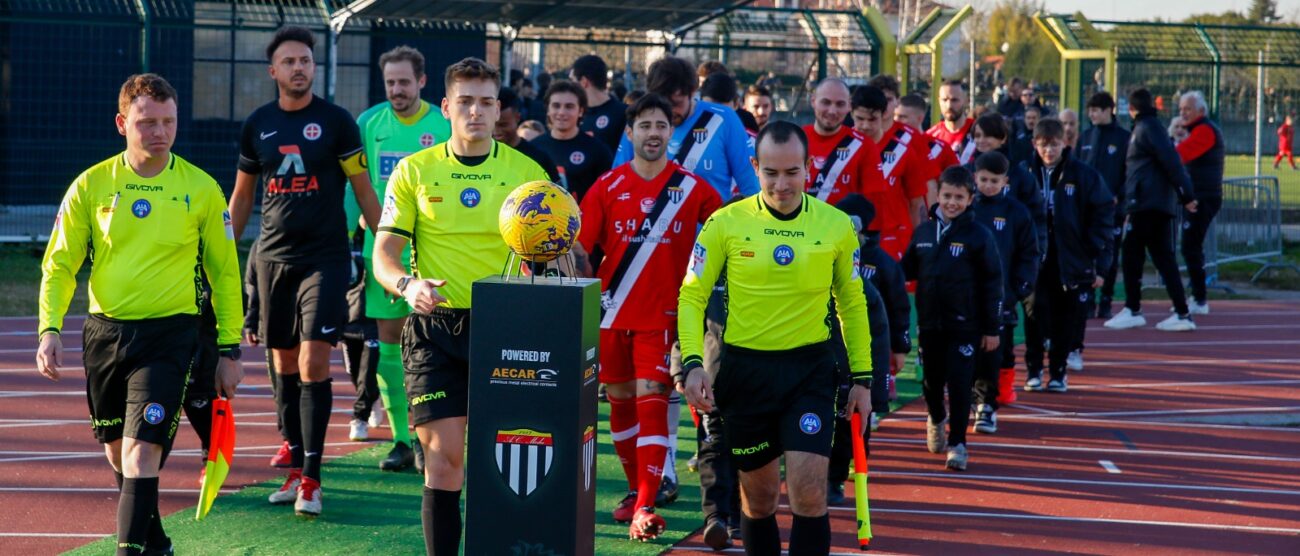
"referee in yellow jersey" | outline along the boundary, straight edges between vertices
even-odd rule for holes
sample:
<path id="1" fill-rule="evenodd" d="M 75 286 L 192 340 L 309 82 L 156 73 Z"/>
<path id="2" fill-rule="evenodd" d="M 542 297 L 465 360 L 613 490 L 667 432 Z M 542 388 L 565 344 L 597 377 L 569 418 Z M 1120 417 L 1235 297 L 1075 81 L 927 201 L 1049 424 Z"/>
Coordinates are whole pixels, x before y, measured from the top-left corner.
<path id="1" fill-rule="evenodd" d="M 427 554 L 453 556 L 459 553 L 461 522 L 459 502 L 464 475 L 464 457 L 467 408 L 471 291 L 473 281 L 502 272 L 509 252 L 498 230 L 498 213 L 507 196 L 521 183 L 549 178 L 533 159 L 492 138 L 499 111 L 500 74 L 496 68 L 477 58 L 467 58 L 447 68 L 442 113 L 452 123 L 450 140 L 401 159 L 389 180 L 373 254 L 376 279 L 385 289 L 402 297 L 413 312 L 407 319 L 401 334 L 402 359 L 411 419 L 425 453 L 425 482 L 421 514 Z M 402 251 L 410 241 L 413 275 L 407 274 Z"/>
<path id="2" fill-rule="evenodd" d="M 89 256 L 93 261 L 89 282 L 90 311 L 82 336 L 87 395 L 94 434 L 101 443 L 121 485 L 117 517 L 117 554 L 171 554 L 171 542 L 164 533 L 158 515 L 158 474 L 179 424 L 188 375 L 198 346 L 201 291 L 200 266 L 211 284 L 220 353 L 215 389 L 230 398 L 243 376 L 238 349 L 242 320 L 239 265 L 225 199 L 215 179 L 170 151 L 177 131 L 177 92 L 160 75 L 132 75 L 121 87 L 116 125 L 128 144 L 125 151 L 91 167 L 74 180 L 62 201 L 43 260 L 39 305 L 40 342 L 36 358 L 38 371 L 51 380 L 60 380 L 61 328 L 76 286 L 76 274 Z"/>
<path id="3" fill-rule="evenodd" d="M 860 245 L 848 215 L 804 193 L 808 159 L 807 137 L 797 125 L 777 120 L 765 126 L 756 139 L 755 169 L 761 185 L 760 193 L 731 204 L 713 214 L 701 230 L 680 292 L 678 318 L 687 400 L 702 412 L 719 410 L 734 463 L 739 471 L 742 505 L 741 534 L 747 554 L 781 554 L 780 534 L 775 516 L 780 492 L 779 456 L 785 455 L 786 477 L 793 519 L 789 545 L 790 555 L 826 555 L 830 546 L 830 527 L 826 504 L 827 471 L 834 424 L 837 367 L 831 351 L 827 308 L 833 294 L 848 351 L 853 382 L 846 411 L 859 413 L 869 423 L 871 378 L 870 339 L 866 304 L 858 271 Z M 715 380 L 702 367 L 704 311 L 713 285 L 724 268 L 728 275 L 727 296 L 728 323 L 724 333 L 721 364 Z"/>

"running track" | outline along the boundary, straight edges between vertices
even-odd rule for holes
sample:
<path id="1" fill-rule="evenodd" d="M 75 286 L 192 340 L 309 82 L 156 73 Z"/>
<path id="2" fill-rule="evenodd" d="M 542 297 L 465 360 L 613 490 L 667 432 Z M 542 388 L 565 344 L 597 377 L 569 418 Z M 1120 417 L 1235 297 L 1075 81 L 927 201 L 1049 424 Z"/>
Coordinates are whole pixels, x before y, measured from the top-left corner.
<path id="1" fill-rule="evenodd" d="M 1168 334 L 1150 330 L 1115 332 L 1090 323 L 1086 372 L 1072 375 L 1069 394 L 1022 393 L 1020 403 L 1001 412 L 998 435 L 970 435 L 971 463 L 967 473 L 945 472 L 942 457 L 924 451 L 924 410 L 919 400 L 887 419 L 872 440 L 873 554 L 949 554 L 1297 554 L 1300 547 L 1300 428 L 1194 424 L 1187 421 L 1300 413 L 1300 303 L 1239 301 L 1214 303 L 1214 314 L 1197 318 L 1202 330 L 1191 334 Z M 116 495 L 112 477 L 88 429 L 79 355 L 79 318 L 68 321 L 63 381 L 52 384 L 33 371 L 34 318 L 0 319 L 0 478 L 0 545 L 5 553 L 53 554 L 113 532 Z M 276 475 L 264 462 L 280 444 L 260 350 L 249 349 L 245 357 L 248 376 L 234 405 L 240 420 L 238 456 L 251 465 L 236 465 L 228 487 L 257 483 Z M 197 495 L 197 439 L 184 423 L 162 481 L 162 511 L 170 513 L 192 505 Z M 345 439 L 351 390 L 336 364 L 336 398 L 327 458 L 364 446 Z M 835 554 L 856 554 L 852 504 L 832 510 Z M 694 536 L 672 550 L 673 554 L 709 554 Z M 1154 302 L 1146 309 L 1151 316 L 1162 315 L 1166 307 Z"/>
<path id="2" fill-rule="evenodd" d="M 870 481 L 873 531 L 872 554 L 905 554 L 1300 554 L 1300 428 L 1202 424 L 1211 420 L 1240 422 L 1242 417 L 1289 414 L 1291 424 L 1300 421 L 1300 304 L 1258 301 L 1213 302 L 1212 315 L 1196 317 L 1200 330 L 1189 335 L 1158 332 L 1153 325 L 1168 310 L 1168 302 L 1144 306 L 1152 326 L 1136 331 L 1111 331 L 1090 320 L 1084 372 L 1071 375 L 1068 394 L 1020 393 L 1018 405 L 1002 409 L 996 435 L 968 434 L 971 462 L 964 474 L 943 469 L 943 456 L 928 453 L 924 446 L 925 405 L 918 399 L 884 421 L 873 437 Z M 833 554 L 858 554 L 852 500 L 843 508 L 832 508 Z M 671 554 L 709 554 L 697 535 L 678 545 Z M 781 524 L 788 528 L 788 508 L 783 505 Z"/>

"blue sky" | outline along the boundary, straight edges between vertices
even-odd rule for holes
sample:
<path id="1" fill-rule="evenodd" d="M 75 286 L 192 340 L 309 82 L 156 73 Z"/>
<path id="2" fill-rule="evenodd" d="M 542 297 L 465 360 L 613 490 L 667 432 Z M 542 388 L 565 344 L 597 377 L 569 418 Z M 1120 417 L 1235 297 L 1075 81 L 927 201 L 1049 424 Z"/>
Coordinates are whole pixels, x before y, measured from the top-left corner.
<path id="1" fill-rule="evenodd" d="M 1194 13 L 1221 12 L 1230 9 L 1245 12 L 1251 4 L 1251 0 L 1045 0 L 1047 11 L 1072 13 L 1080 10 L 1088 19 L 1115 19 L 1124 20 L 1147 19 L 1158 17 L 1168 20 L 1180 20 Z M 1278 0 L 1278 14 L 1293 19 L 1300 15 L 1300 0 Z"/>

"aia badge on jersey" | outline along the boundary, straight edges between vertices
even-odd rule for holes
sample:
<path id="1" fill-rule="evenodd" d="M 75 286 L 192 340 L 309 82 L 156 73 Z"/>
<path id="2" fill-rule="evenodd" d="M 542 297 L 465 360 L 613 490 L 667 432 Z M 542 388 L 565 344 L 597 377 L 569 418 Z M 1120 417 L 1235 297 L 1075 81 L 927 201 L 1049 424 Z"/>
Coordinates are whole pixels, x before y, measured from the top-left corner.
<path id="1" fill-rule="evenodd" d="M 996 217 L 993 219 L 993 223 L 995 230 L 999 231 L 1003 231 L 1006 225 L 1006 219 L 1002 217 Z"/>
<path id="2" fill-rule="evenodd" d="M 964 250 L 964 244 L 955 242 L 949 245 L 950 254 L 954 257 L 959 257 Z"/>
<path id="3" fill-rule="evenodd" d="M 789 265 L 793 260 L 795 256 L 794 250 L 790 246 L 782 244 L 776 247 L 773 253 L 773 258 L 778 265 L 785 266 Z"/>
<path id="4" fill-rule="evenodd" d="M 148 216 L 151 212 L 151 205 L 148 200 L 142 199 L 137 199 L 132 205 L 131 209 L 133 214 L 138 218 L 142 219 Z"/>
<path id="5" fill-rule="evenodd" d="M 814 435 L 821 431 L 822 425 L 820 417 L 814 413 L 804 413 L 800 418 L 799 425 L 800 430 L 806 434 L 810 435 Z"/>
<path id="6" fill-rule="evenodd" d="M 158 425 L 165 419 L 165 411 L 161 404 L 157 403 L 150 403 L 145 408 L 143 415 L 144 420 L 151 425 Z"/>
<path id="7" fill-rule="evenodd" d="M 312 141 L 318 140 L 322 134 L 322 130 L 320 125 L 316 123 L 308 123 L 303 129 L 303 135 L 307 140 Z"/>
<path id="8" fill-rule="evenodd" d="M 471 188 L 467 188 L 460 194 L 460 199 L 463 205 L 468 208 L 473 208 L 478 205 L 481 200 L 481 194 L 477 189 Z"/>
<path id="9" fill-rule="evenodd" d="M 1067 196 L 1071 197 L 1074 196 L 1075 188 L 1074 184 L 1064 184 L 1063 188 Z"/>
<path id="10" fill-rule="evenodd" d="M 496 436 L 495 457 L 499 474 L 508 488 L 523 500 L 532 494 L 549 474 L 553 458 L 553 439 L 552 434 L 529 429 L 499 430 Z"/>
<path id="11" fill-rule="evenodd" d="M 574 165 L 581 165 L 585 160 L 585 154 L 581 151 L 575 151 L 570 154 L 569 159 L 570 163 Z"/>
<path id="12" fill-rule="evenodd" d="M 708 128 L 702 127 L 692 129 L 693 138 L 696 143 L 703 143 L 707 140 L 708 134 Z"/>

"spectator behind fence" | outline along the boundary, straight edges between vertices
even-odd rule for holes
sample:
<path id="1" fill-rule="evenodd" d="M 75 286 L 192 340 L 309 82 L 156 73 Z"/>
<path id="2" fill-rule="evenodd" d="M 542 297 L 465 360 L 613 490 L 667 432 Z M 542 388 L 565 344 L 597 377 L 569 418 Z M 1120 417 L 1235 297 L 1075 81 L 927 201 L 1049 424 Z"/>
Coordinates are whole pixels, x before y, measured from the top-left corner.
<path id="1" fill-rule="evenodd" d="M 1278 169 L 1281 161 L 1285 157 L 1293 170 L 1298 169 L 1292 152 L 1294 135 L 1292 126 L 1293 120 L 1292 115 L 1286 115 L 1283 122 L 1277 129 L 1278 141 L 1278 151 L 1274 161 L 1274 169 Z"/>
<path id="2" fill-rule="evenodd" d="M 1179 110 L 1188 134 L 1186 139 L 1177 145 L 1177 150 L 1191 180 L 1197 203 L 1195 212 L 1184 211 L 1181 240 L 1182 255 L 1187 266 L 1192 296 L 1189 306 L 1190 314 L 1209 314 L 1204 244 L 1210 225 L 1222 206 L 1222 186 L 1225 164 L 1225 151 L 1221 129 L 1208 118 L 1207 104 L 1201 91 L 1190 91 L 1180 97 Z"/>

